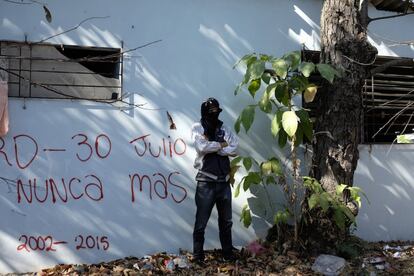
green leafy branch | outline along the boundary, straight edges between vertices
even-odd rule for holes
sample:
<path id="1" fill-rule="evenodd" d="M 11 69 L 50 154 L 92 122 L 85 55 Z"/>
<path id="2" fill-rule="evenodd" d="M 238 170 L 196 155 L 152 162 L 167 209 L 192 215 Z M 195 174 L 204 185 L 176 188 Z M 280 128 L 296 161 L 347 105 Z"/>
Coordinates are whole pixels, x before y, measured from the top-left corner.
<path id="1" fill-rule="evenodd" d="M 309 177 L 304 177 L 304 185 L 310 193 L 310 195 L 307 200 L 307 203 L 310 211 L 311 210 L 316 208 L 320 208 L 321 212 L 326 215 L 330 212 L 334 213 L 333 214 L 333 218 L 335 223 L 340 229 L 344 230 L 349 221 L 352 224 L 356 225 L 355 215 L 351 212 L 344 201 L 344 193 L 347 191 L 350 195 L 350 199 L 358 204 L 358 207 L 361 207 L 361 195 L 363 196 L 369 201 L 362 189 L 358 187 L 353 187 L 343 184 L 338 185 L 334 194 L 328 192 L 324 190 L 322 186 L 316 179 Z"/>
<path id="2" fill-rule="evenodd" d="M 239 196 L 241 188 L 245 191 L 249 190 L 252 185 L 263 185 L 278 184 L 278 178 L 283 178 L 284 176 L 280 160 L 275 157 L 273 157 L 259 164 L 256 160 L 251 157 L 246 157 L 238 156 L 231 161 L 231 176 L 230 181 L 233 186 L 235 183 L 234 174 L 243 166 L 247 173 L 240 181 L 235 187 L 234 196 L 237 197 Z M 240 219 L 247 228 L 251 222 L 251 212 L 247 205 L 243 209 Z"/>
<path id="3" fill-rule="evenodd" d="M 235 96 L 241 91 L 242 87 L 246 86 L 253 100 L 263 86 L 262 94 L 259 100 L 254 104 L 246 106 L 238 117 L 234 126 L 237 133 L 239 133 L 242 125 L 246 132 L 251 128 L 255 118 L 256 107 L 259 107 L 262 112 L 273 115 L 270 128 L 273 136 L 278 138 L 279 146 L 283 148 L 286 144 L 288 140 L 293 141 L 297 147 L 303 140 L 304 135 L 308 140 L 312 140 L 312 123 L 307 110 L 293 104 L 292 99 L 295 95 L 303 95 L 306 102 L 310 102 L 314 100 L 318 87 L 314 84 L 309 82 L 308 77 L 313 73 L 319 72 L 321 76 L 331 82 L 333 81 L 335 76 L 340 76 L 339 72 L 331 66 L 327 64 L 316 64 L 309 62 L 301 62 L 300 51 L 295 51 L 278 58 L 267 55 L 253 53 L 244 56 L 235 66 L 242 64 L 246 66 L 246 71 L 243 80 L 237 87 L 235 91 Z"/>

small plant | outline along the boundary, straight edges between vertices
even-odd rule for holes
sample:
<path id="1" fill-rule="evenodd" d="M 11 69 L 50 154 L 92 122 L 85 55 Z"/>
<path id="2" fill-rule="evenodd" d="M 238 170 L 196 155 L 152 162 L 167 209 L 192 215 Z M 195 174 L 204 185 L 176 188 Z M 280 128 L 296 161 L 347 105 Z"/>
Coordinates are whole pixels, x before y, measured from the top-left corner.
<path id="1" fill-rule="evenodd" d="M 232 160 L 232 184 L 235 184 L 234 175 L 243 165 L 246 173 L 235 187 L 235 197 L 239 195 L 241 187 L 245 191 L 251 189 L 253 185 L 262 185 L 265 190 L 267 185 L 280 185 L 286 198 L 287 206 L 281 210 L 274 210 L 274 225 L 278 226 L 293 222 L 295 242 L 298 238 L 299 224 L 301 218 L 299 190 L 309 189 L 310 195 L 308 202 L 310 209 L 320 207 L 322 211 L 333 210 L 335 222 L 340 228 L 345 227 L 347 219 L 355 223 L 355 217 L 339 199 L 344 191 L 349 192 L 353 200 L 360 204 L 360 188 L 339 185 L 337 195 L 331 195 L 323 190 L 319 182 L 310 178 L 305 178 L 305 182 L 299 175 L 299 160 L 297 156 L 297 148 L 302 144 L 304 140 L 311 141 L 313 133 L 313 124 L 309 116 L 308 110 L 297 104 L 302 96 L 306 103 L 313 102 L 318 91 L 318 86 L 308 80 L 311 73 L 319 73 L 323 78 L 332 83 L 335 77 L 342 75 L 329 64 L 315 64 L 311 62 L 302 62 L 299 50 L 287 54 L 279 58 L 262 54 L 250 54 L 243 57 L 235 66 L 244 65 L 246 69 L 243 80 L 236 88 L 235 95 L 239 94 L 245 86 L 254 101 L 243 109 L 236 121 L 234 127 L 238 134 L 243 126 L 247 134 L 254 121 L 257 108 L 271 117 L 269 130 L 278 143 L 280 147 L 290 146 L 290 165 L 284 165 L 280 158 L 272 156 L 262 162 L 257 161 L 251 157 L 238 157 Z M 247 204 L 242 210 L 241 219 L 246 227 L 250 226 L 252 217 L 250 208 Z M 293 99 L 298 96 L 297 102 Z"/>
<path id="2" fill-rule="evenodd" d="M 231 164 L 232 170 L 233 175 L 230 181 L 234 186 L 235 182 L 234 177 L 234 173 L 241 167 L 240 163 L 242 163 L 245 170 L 247 174 L 243 176 L 241 180 L 235 187 L 234 197 L 238 197 L 242 188 L 245 191 L 249 190 L 252 185 L 263 185 L 264 190 L 266 191 L 266 185 L 281 183 L 285 183 L 284 175 L 282 171 L 282 167 L 279 160 L 277 158 L 273 157 L 259 164 L 256 160 L 250 157 L 245 157 L 239 156 L 232 160 Z M 242 210 L 240 221 L 241 220 L 246 228 L 251 225 L 251 211 L 247 203 Z M 281 218 L 277 217 L 274 217 L 275 222 Z"/>
<path id="3" fill-rule="evenodd" d="M 365 197 L 368 200 L 365 194 L 359 187 L 353 187 L 342 184 L 338 185 L 334 194 L 325 191 L 320 183 L 316 179 L 308 177 L 304 177 L 304 185 L 308 190 L 310 195 L 307 200 L 309 210 L 320 208 L 320 212 L 326 215 L 331 211 L 333 214 L 333 218 L 335 223 L 341 230 L 345 230 L 347 224 L 352 224 L 356 226 L 355 216 L 349 209 L 344 201 L 345 194 L 349 192 L 350 200 L 357 203 L 359 208 L 361 207 L 361 195 Z"/>

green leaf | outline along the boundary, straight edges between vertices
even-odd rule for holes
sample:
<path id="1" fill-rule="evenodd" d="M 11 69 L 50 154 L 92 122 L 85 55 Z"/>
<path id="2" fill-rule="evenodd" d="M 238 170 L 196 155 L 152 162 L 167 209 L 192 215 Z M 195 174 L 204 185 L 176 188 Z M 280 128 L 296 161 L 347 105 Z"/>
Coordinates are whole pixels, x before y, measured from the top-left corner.
<path id="1" fill-rule="evenodd" d="M 304 186 L 310 190 L 311 192 L 316 193 L 322 193 L 323 191 L 322 185 L 314 178 L 310 177 L 303 177 L 304 181 Z"/>
<path id="2" fill-rule="evenodd" d="M 314 63 L 310 62 L 302 62 L 299 66 L 299 70 L 305 77 L 309 77 L 314 70 L 315 70 L 315 66 Z"/>
<path id="3" fill-rule="evenodd" d="M 252 54 L 254 55 L 252 56 L 251 57 L 247 59 L 245 63 L 248 68 L 251 67 L 252 64 L 257 60 L 259 59 L 257 58 L 256 54 Z"/>
<path id="4" fill-rule="evenodd" d="M 336 186 L 336 193 L 338 196 L 342 196 L 344 190 L 347 189 L 348 186 L 344 184 L 340 184 Z"/>
<path id="5" fill-rule="evenodd" d="M 242 156 L 238 156 L 234 158 L 230 163 L 231 167 L 235 166 L 241 161 L 243 157 Z"/>
<path id="6" fill-rule="evenodd" d="M 247 172 L 248 171 L 249 171 L 252 166 L 252 159 L 249 157 L 245 157 L 243 160 L 243 164 Z"/>
<path id="7" fill-rule="evenodd" d="M 326 192 L 325 192 L 321 194 L 319 198 L 319 203 L 323 211 L 326 212 L 328 209 L 330 204 L 329 203 L 330 194 Z"/>
<path id="8" fill-rule="evenodd" d="M 247 65 L 247 66 L 253 61 L 257 59 L 257 58 L 254 53 L 252 54 L 247 54 L 240 59 L 240 60 L 235 63 L 237 64 L 234 64 L 233 69 L 234 69 L 241 63 L 243 63 Z"/>
<path id="9" fill-rule="evenodd" d="M 275 158 L 272 158 L 270 159 L 272 172 L 279 176 L 283 175 L 283 174 L 280 162 L 279 160 Z"/>
<path id="10" fill-rule="evenodd" d="M 279 176 L 283 175 L 282 174 L 282 171 L 281 166 L 279 160 L 275 158 L 271 158 L 271 159 L 267 161 L 262 163 L 260 167 L 261 167 L 261 170 L 262 174 L 267 175 L 273 173 Z"/>
<path id="11" fill-rule="evenodd" d="M 234 196 L 235 198 L 239 196 L 240 192 L 240 189 L 241 183 L 238 183 L 238 184 L 235 189 Z"/>
<path id="12" fill-rule="evenodd" d="M 296 70 L 298 67 L 301 61 L 301 52 L 299 51 L 294 51 L 289 53 L 288 53 L 283 56 L 283 57 L 288 63 L 292 71 Z"/>
<path id="13" fill-rule="evenodd" d="M 249 209 L 248 211 L 246 211 L 244 219 L 244 223 L 243 221 L 245 227 L 248 228 L 251 224 L 252 219 L 251 217 L 251 213 Z"/>
<path id="14" fill-rule="evenodd" d="M 285 79 L 287 75 L 288 69 L 288 65 L 284 59 L 275 59 L 272 63 L 272 67 L 275 71 L 276 75 L 283 79 Z"/>
<path id="15" fill-rule="evenodd" d="M 285 111 L 282 116 L 282 124 L 283 128 L 287 134 L 291 137 L 292 137 L 295 135 L 298 125 L 298 119 L 295 112 L 293 111 Z"/>
<path id="16" fill-rule="evenodd" d="M 264 73 L 262 76 L 262 80 L 267 84 L 269 84 L 271 79 L 271 77 L 269 73 Z"/>
<path id="17" fill-rule="evenodd" d="M 318 70 L 322 77 L 329 81 L 330 83 L 334 83 L 333 82 L 335 75 L 339 74 L 331 65 L 325 64 L 316 64 L 317 70 Z"/>
<path id="18" fill-rule="evenodd" d="M 279 147 L 284 148 L 285 144 L 286 146 L 287 140 L 287 136 L 286 132 L 285 132 L 282 127 L 282 129 L 280 129 L 279 134 L 279 140 L 278 138 Z"/>
<path id="19" fill-rule="evenodd" d="M 249 70 L 250 68 L 251 79 L 259 79 L 261 78 L 263 73 L 264 73 L 265 67 L 265 62 L 261 60 L 256 60 L 250 65 Z"/>
<path id="20" fill-rule="evenodd" d="M 290 216 L 288 212 L 289 211 L 278 211 L 275 216 L 274 219 L 274 223 L 277 224 L 286 224 Z"/>
<path id="21" fill-rule="evenodd" d="M 275 114 L 271 122 L 271 132 L 274 137 L 276 137 L 277 136 L 279 132 L 281 127 L 283 111 L 279 110 L 275 113 Z"/>
<path id="22" fill-rule="evenodd" d="M 303 132 L 301 124 L 299 122 L 297 130 L 295 134 L 295 144 L 293 144 L 297 147 L 302 143 L 303 139 Z"/>
<path id="23" fill-rule="evenodd" d="M 260 79 L 255 79 L 251 81 L 249 86 L 248 89 L 252 97 L 254 98 L 256 93 L 259 89 L 261 85 L 261 79 L 259 78 Z"/>
<path id="24" fill-rule="evenodd" d="M 304 186 L 309 189 L 312 193 L 316 193 L 320 194 L 320 193 L 324 192 L 324 191 L 321 184 L 314 178 L 305 176 L 304 178 L 303 176 L 304 182 Z"/>
<path id="25" fill-rule="evenodd" d="M 270 113 L 272 110 L 272 105 L 270 101 L 270 97 L 268 91 L 267 93 L 267 89 L 263 94 L 261 100 L 259 102 L 259 107 L 262 111 L 266 113 Z"/>
<path id="26" fill-rule="evenodd" d="M 253 105 L 249 105 L 242 111 L 241 116 L 241 122 L 246 132 L 247 133 L 251 126 L 254 120 L 255 114 L 255 106 Z"/>
<path id="27" fill-rule="evenodd" d="M 251 214 L 250 210 L 247 205 L 245 205 L 242 210 L 240 221 L 242 221 L 244 225 L 246 228 L 250 226 L 251 224 Z"/>
<path id="28" fill-rule="evenodd" d="M 241 119 L 241 116 L 239 116 L 236 121 L 234 127 L 234 128 L 237 134 L 238 133 L 240 132 Z"/>
<path id="29" fill-rule="evenodd" d="M 367 201 L 369 205 L 370 203 L 370 202 L 367 196 L 361 188 L 356 186 L 352 186 L 354 187 L 348 187 L 348 189 L 349 189 L 351 193 L 351 197 L 355 200 L 357 200 L 357 198 L 360 198 L 360 195 L 364 196 L 364 197 Z"/>
<path id="30" fill-rule="evenodd" d="M 296 91 L 298 93 L 300 93 L 306 89 L 308 85 L 309 84 L 308 79 L 303 76 L 299 75 L 295 76 L 294 76 L 288 81 L 289 87 Z"/>
<path id="31" fill-rule="evenodd" d="M 247 84 L 251 79 L 251 71 L 249 67 L 246 71 L 245 76 L 244 74 L 244 78 L 242 82 L 243 84 Z"/>
<path id="32" fill-rule="evenodd" d="M 275 90 L 278 84 L 277 83 L 273 83 L 267 86 L 265 91 L 268 95 L 269 99 L 275 94 Z"/>
<path id="33" fill-rule="evenodd" d="M 246 191 L 247 191 L 252 183 L 251 181 L 247 179 L 247 175 L 246 177 L 244 177 L 242 181 L 243 183 L 243 190 Z"/>
<path id="34" fill-rule="evenodd" d="M 240 83 L 239 83 L 234 92 L 234 95 L 237 95 L 240 91 L 242 87 L 250 81 L 250 71 L 247 69 L 242 82 Z"/>
<path id="35" fill-rule="evenodd" d="M 266 101 L 262 99 L 261 100 L 259 103 L 259 106 L 262 111 L 266 113 L 271 113 L 272 111 L 272 105 L 270 101 L 271 100 Z"/>
<path id="36" fill-rule="evenodd" d="M 251 67 L 252 63 L 256 61 L 257 60 L 256 56 L 254 56 L 252 57 L 246 61 L 247 69 L 245 73 L 244 78 L 242 82 L 242 84 L 246 84 L 253 79 L 255 79 L 256 78 L 252 77 L 252 69 Z"/>
<path id="37" fill-rule="evenodd" d="M 303 133 L 309 141 L 312 141 L 313 129 L 312 123 L 309 117 L 309 115 L 307 111 L 303 109 L 301 109 L 296 111 L 296 115 L 299 117 Z"/>
<path id="38" fill-rule="evenodd" d="M 345 228 L 345 219 L 343 213 L 338 209 L 334 209 L 334 213 L 333 216 L 335 223 L 340 229 L 344 230 Z"/>
<path id="39" fill-rule="evenodd" d="M 284 82 L 280 82 L 276 83 L 275 94 L 276 99 L 281 103 L 286 106 L 289 104 L 289 98 L 288 87 L 287 83 L 283 81 Z"/>
<path id="40" fill-rule="evenodd" d="M 311 210 L 315 207 L 316 207 L 319 202 L 319 194 L 313 194 L 309 197 L 308 202 L 309 210 Z"/>
<path id="41" fill-rule="evenodd" d="M 350 190 L 350 195 L 351 199 L 357 203 L 359 208 L 361 207 L 361 200 L 360 193 L 363 194 L 362 189 L 358 187 L 348 187 L 349 192 Z"/>
<path id="42" fill-rule="evenodd" d="M 272 169 L 271 162 L 269 161 L 265 161 L 267 162 L 263 162 L 260 166 L 262 174 L 267 175 L 272 173 Z"/>
<path id="43" fill-rule="evenodd" d="M 249 188 L 251 184 L 259 184 L 261 182 L 261 178 L 259 173 L 257 172 L 249 172 L 249 174 L 244 178 L 243 187 L 244 191 L 247 191 Z"/>
<path id="44" fill-rule="evenodd" d="M 265 61 L 269 61 L 272 57 L 268 55 L 262 54 L 260 54 L 260 60 Z"/>
<path id="45" fill-rule="evenodd" d="M 259 173 L 257 172 L 248 172 L 250 173 L 246 176 L 246 180 L 251 184 L 251 183 L 254 184 L 260 184 L 261 182 L 261 177 Z"/>

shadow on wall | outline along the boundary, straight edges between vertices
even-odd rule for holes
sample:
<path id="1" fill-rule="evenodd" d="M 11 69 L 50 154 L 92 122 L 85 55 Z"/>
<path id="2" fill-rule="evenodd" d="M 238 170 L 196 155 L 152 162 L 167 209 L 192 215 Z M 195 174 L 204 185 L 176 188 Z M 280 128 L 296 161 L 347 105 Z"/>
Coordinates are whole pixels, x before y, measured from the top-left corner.
<path id="1" fill-rule="evenodd" d="M 370 202 L 370 204 L 363 199 L 363 206 L 357 218 L 358 226 L 356 233 L 359 236 L 369 241 L 390 240 L 414 240 L 414 235 L 412 230 L 414 227 L 414 222 L 409 218 L 411 210 L 414 209 L 413 197 L 414 193 L 414 174 L 409 164 L 411 164 L 413 159 L 414 150 L 413 146 L 408 144 L 401 145 L 360 145 L 360 158 L 355 177 L 354 184 L 361 187 L 367 195 Z"/>
<path id="2" fill-rule="evenodd" d="M 125 50 L 162 38 L 161 43 L 125 55 L 123 92 L 131 95 L 126 99 L 135 104 L 146 103 L 145 108 L 121 111 L 118 107 L 81 101 L 59 100 L 27 100 L 15 99 L 11 101 L 12 122 L 10 136 L 26 133 L 35 137 L 39 144 L 58 147 L 64 145 L 69 149 L 61 155 L 40 153 L 33 165 L 23 170 L 16 167 L 15 162 L 10 166 L 0 158 L 2 176 L 12 179 L 38 179 L 40 187 L 45 187 L 45 180 L 52 177 L 58 182 L 63 178 L 68 181 L 76 176 L 75 193 L 79 195 L 91 179 L 84 178 L 94 173 L 104 182 L 104 199 L 100 201 L 82 199 L 68 202 L 20 204 L 16 203 L 16 185 L 0 181 L 0 213 L 14 223 L 2 224 L 0 232 L 2 240 L 14 245 L 16 238 L 31 229 L 30 235 L 61 235 L 73 243 L 77 234 L 100 233 L 112 236 L 111 256 L 97 251 L 80 252 L 71 247 L 58 254 L 35 254 L 33 258 L 51 265 L 69 260 L 79 262 L 96 262 L 97 257 L 104 260 L 162 250 L 175 251 L 180 247 L 191 249 L 194 214 L 194 172 L 192 165 L 194 156 L 189 133 L 192 122 L 198 120 L 200 102 L 210 96 L 218 98 L 223 107 L 222 120 L 231 127 L 242 108 L 252 101 L 247 91 L 234 98 L 233 91 L 242 78 L 243 68 L 232 69 L 238 59 L 249 52 L 268 53 L 277 56 L 289 51 L 300 49 L 302 44 L 311 49 L 319 48 L 318 25 L 321 1 L 247 1 L 219 1 L 206 3 L 199 1 L 141 1 L 138 9 L 135 1 L 127 1 L 110 9 L 99 1 L 79 2 L 47 4 L 55 17 L 50 25 L 44 22 L 43 14 L 34 13 L 30 5 L 18 6 L 2 1 L 2 17 L 0 35 L 5 39 L 24 40 L 25 33 L 29 32 L 29 40 L 37 41 L 71 28 L 89 16 L 111 16 L 107 18 L 88 21 L 75 30 L 53 38 L 50 42 L 57 43 L 99 46 L 120 47 L 122 40 Z M 259 160 L 266 159 L 270 152 L 280 152 L 267 131 L 266 116 L 258 113 L 256 122 L 248 134 L 241 133 L 241 155 L 250 155 Z M 138 156 L 131 141 L 149 133 L 148 140 L 156 148 L 171 140 L 182 139 L 188 147 L 185 154 L 173 157 L 166 155 L 154 157 L 148 153 L 144 158 Z M 112 140 L 112 154 L 105 160 L 94 155 L 90 162 L 76 160 L 76 152 L 83 158 L 88 154 L 88 148 L 77 134 L 86 135 L 93 149 L 97 135 L 104 133 Z M 241 207 L 249 194 L 234 202 L 234 244 L 241 245 L 255 236 L 243 229 L 238 220 Z M 248 200 L 257 204 L 257 214 L 262 213 L 267 220 L 254 219 L 253 229 L 262 237 L 270 220 L 270 210 L 276 208 L 271 200 L 264 205 L 253 197 Z M 207 248 L 219 247 L 215 211 L 207 230 Z M 130 176 L 135 174 L 146 175 L 152 180 L 145 179 L 142 191 L 136 187 L 136 201 L 132 202 Z M 18 271 L 31 264 L 16 263 L 11 255 L 0 260 L 12 271 Z M 162 184 L 174 172 L 170 187 L 167 197 L 162 200 Z M 4 150 L 12 155 L 14 151 L 12 137 L 6 137 Z M 176 131 L 170 130 L 166 113 L 168 109 L 177 127 Z M 185 200 L 176 204 L 171 194 L 177 198 L 184 196 L 181 187 L 187 192 Z M 272 199 L 281 195 L 275 186 L 269 193 Z M 251 20 L 253 13 L 262 15 Z M 145 150 L 140 140 L 139 151 Z M 71 226 L 71 235 L 67 228 L 68 222 Z M 38 189 L 40 197 L 45 190 Z"/>

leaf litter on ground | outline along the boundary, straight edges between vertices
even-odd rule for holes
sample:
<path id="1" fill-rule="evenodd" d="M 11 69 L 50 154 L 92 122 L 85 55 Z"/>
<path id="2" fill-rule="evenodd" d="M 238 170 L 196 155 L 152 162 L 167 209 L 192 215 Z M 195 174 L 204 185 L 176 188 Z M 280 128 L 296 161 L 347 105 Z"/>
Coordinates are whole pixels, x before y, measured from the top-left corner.
<path id="1" fill-rule="evenodd" d="M 255 240 L 250 247 L 243 248 L 235 254 L 236 260 L 232 262 L 223 261 L 220 250 L 207 250 L 205 262 L 202 266 L 192 262 L 192 253 L 180 249 L 180 254 L 170 254 L 162 252 L 142 257 L 128 257 L 111 261 L 94 264 L 62 264 L 36 272 L 15 274 L 6 275 L 37 275 L 41 276 L 56 275 L 118 275 L 122 276 L 135 275 L 273 275 L 317 275 L 312 269 L 312 265 L 317 257 L 316 255 L 309 255 L 293 250 L 288 250 L 283 254 L 279 254 L 274 244 L 263 244 Z M 405 241 L 396 241 L 392 242 L 366 242 L 361 255 L 347 261 L 347 265 L 340 275 L 401 275 L 414 274 L 414 243 Z M 254 254 L 254 250 L 260 248 L 260 254 Z"/>

